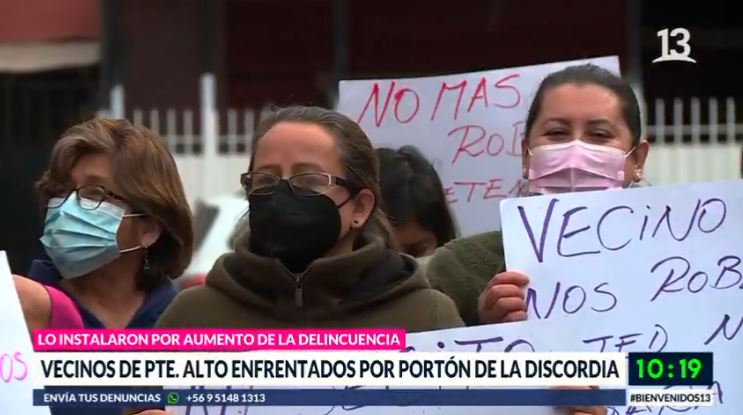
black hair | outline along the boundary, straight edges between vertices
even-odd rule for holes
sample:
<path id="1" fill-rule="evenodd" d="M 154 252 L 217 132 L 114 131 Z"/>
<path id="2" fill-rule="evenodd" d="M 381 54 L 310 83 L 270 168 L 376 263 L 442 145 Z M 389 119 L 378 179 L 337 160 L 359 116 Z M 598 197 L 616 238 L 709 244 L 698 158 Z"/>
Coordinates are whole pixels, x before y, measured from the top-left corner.
<path id="1" fill-rule="evenodd" d="M 603 87 L 611 91 L 618 97 L 622 104 L 622 112 L 633 138 L 633 145 L 637 145 L 640 140 L 642 131 L 640 110 L 638 100 L 630 85 L 623 79 L 608 70 L 592 64 L 584 64 L 572 66 L 550 74 L 542 81 L 530 106 L 525 125 L 525 133 L 527 138 L 535 121 L 539 114 L 544 96 L 549 89 L 566 84 L 575 84 L 580 85 L 591 84 Z"/>
<path id="2" fill-rule="evenodd" d="M 380 183 L 382 199 L 382 208 L 394 226 L 398 226 L 414 218 L 421 227 L 433 233 L 436 237 L 438 247 L 457 237 L 456 230 L 453 217 L 449 208 L 441 181 L 434 168 L 415 146 L 405 146 L 397 150 L 386 148 L 375 149 L 380 162 Z"/>

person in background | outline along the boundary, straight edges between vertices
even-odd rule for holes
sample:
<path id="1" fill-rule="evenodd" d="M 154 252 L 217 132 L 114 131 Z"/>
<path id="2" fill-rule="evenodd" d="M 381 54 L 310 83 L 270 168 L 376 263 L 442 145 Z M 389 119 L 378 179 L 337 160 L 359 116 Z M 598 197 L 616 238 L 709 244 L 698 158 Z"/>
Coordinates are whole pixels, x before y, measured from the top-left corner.
<path id="1" fill-rule="evenodd" d="M 192 327 L 247 328 L 332 327 L 398 327 L 412 332 L 457 327 L 463 325 L 455 306 L 449 298 L 432 288 L 413 258 L 398 253 L 391 238 L 388 224 L 380 209 L 379 165 L 370 141 L 358 125 L 340 113 L 316 107 L 291 107 L 279 111 L 264 119 L 255 134 L 249 170 L 240 177 L 249 202 L 249 231 L 240 233 L 234 242 L 234 252 L 221 256 L 207 276 L 205 285 L 187 289 L 181 292 L 160 318 L 157 326 L 167 328 Z"/>
<path id="2" fill-rule="evenodd" d="M 37 184 L 37 193 L 46 214 L 41 242 L 50 260 L 35 260 L 28 274 L 30 278 L 60 290 L 71 297 L 80 311 L 85 326 L 89 328 L 151 328 L 176 294 L 169 279 L 180 275 L 189 262 L 192 254 L 193 236 L 190 212 L 173 158 L 157 136 L 145 128 L 135 127 L 126 120 L 102 118 L 95 118 L 68 129 L 53 148 L 49 166 Z"/>
<path id="3" fill-rule="evenodd" d="M 619 77 L 604 69 L 590 64 L 570 67 L 547 76 L 540 85 L 529 110 L 525 126 L 525 138 L 522 142 L 522 160 L 523 178 L 528 181 L 524 194 L 542 194 L 607 189 L 618 189 L 637 186 L 640 181 L 649 149 L 647 141 L 641 139 L 641 122 L 638 101 L 629 85 Z M 456 240 L 437 250 L 427 266 L 427 274 L 433 285 L 454 299 L 465 322 L 470 325 L 526 320 L 525 288 L 529 281 L 526 275 L 506 269 L 501 232 L 489 232 Z"/>
<path id="4" fill-rule="evenodd" d="M 83 328 L 83 323 L 79 312 L 70 298 L 60 291 L 52 287 L 40 284 L 15 274 L 13 280 L 30 335 L 34 330 L 45 329 L 76 329 Z"/>
<path id="5" fill-rule="evenodd" d="M 399 149 L 381 148 L 376 150 L 380 165 L 381 207 L 390 220 L 394 228 L 394 236 L 403 253 L 419 258 L 431 255 L 438 248 L 456 237 L 456 230 L 452 214 L 449 208 L 441 181 L 435 169 L 414 146 L 405 146 Z"/>

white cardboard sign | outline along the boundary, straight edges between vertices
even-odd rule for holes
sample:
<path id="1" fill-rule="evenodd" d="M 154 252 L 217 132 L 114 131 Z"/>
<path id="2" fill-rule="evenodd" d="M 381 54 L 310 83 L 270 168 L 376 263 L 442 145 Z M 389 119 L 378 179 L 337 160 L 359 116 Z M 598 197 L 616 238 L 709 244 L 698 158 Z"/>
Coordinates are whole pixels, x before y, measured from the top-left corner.
<path id="1" fill-rule="evenodd" d="M 33 407 L 33 394 L 32 369 L 34 356 L 31 341 L 14 284 L 5 251 L 0 251 L 0 317 L 0 381 L 0 414 L 49 415 L 49 409 L 45 407 Z"/>
<path id="2" fill-rule="evenodd" d="M 737 392 L 743 387 L 740 374 L 743 369 L 743 263 L 743 181 L 538 196 L 507 200 L 501 204 L 506 262 L 509 269 L 521 271 L 531 278 L 527 301 L 530 320 L 563 325 L 574 328 L 582 346 L 572 351 L 714 352 L 715 389 L 723 405 L 688 412 L 697 415 L 738 415 L 743 407 L 743 396 Z M 661 408 L 655 408 L 647 414 L 659 414 Z M 634 413 L 622 407 L 620 414 Z"/>

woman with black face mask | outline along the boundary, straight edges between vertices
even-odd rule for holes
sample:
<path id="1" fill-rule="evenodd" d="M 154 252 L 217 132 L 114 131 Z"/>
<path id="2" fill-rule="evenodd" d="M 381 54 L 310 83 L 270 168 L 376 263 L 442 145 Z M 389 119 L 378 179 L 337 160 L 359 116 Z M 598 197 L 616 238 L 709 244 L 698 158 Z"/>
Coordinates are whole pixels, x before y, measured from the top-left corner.
<path id="1" fill-rule="evenodd" d="M 378 207 L 380 200 L 378 162 L 370 141 L 357 124 L 339 113 L 315 107 L 292 107 L 281 110 L 264 120 L 254 135 L 253 150 L 249 171 L 241 176 L 241 182 L 250 203 L 249 230 L 237 237 L 234 244 L 234 252 L 221 257 L 207 276 L 205 285 L 186 290 L 179 295 L 161 317 L 158 327 L 282 328 L 287 327 L 396 327 L 412 331 L 444 329 L 463 325 L 453 301 L 432 288 L 412 257 L 398 254 L 390 238 L 389 226 Z"/>

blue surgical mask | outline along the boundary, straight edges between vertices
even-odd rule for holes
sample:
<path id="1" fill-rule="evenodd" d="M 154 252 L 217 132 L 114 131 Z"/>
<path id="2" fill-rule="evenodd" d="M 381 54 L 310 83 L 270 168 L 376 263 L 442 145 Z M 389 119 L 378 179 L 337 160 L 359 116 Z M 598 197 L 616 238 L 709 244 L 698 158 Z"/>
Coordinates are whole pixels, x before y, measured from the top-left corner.
<path id="1" fill-rule="evenodd" d="M 144 216 L 140 214 L 126 214 L 123 208 L 104 201 L 95 209 L 91 210 L 83 208 L 78 200 L 78 195 L 73 191 L 60 206 L 60 199 L 51 199 L 48 207 L 45 222 L 44 233 L 40 240 L 53 263 L 62 276 L 66 279 L 71 279 L 87 274 L 108 264 L 116 259 L 123 253 L 135 251 L 143 247 L 139 246 L 122 250 L 118 247 L 117 234 L 122 218 Z M 98 203 L 93 201 L 81 200 L 93 204 Z"/>

